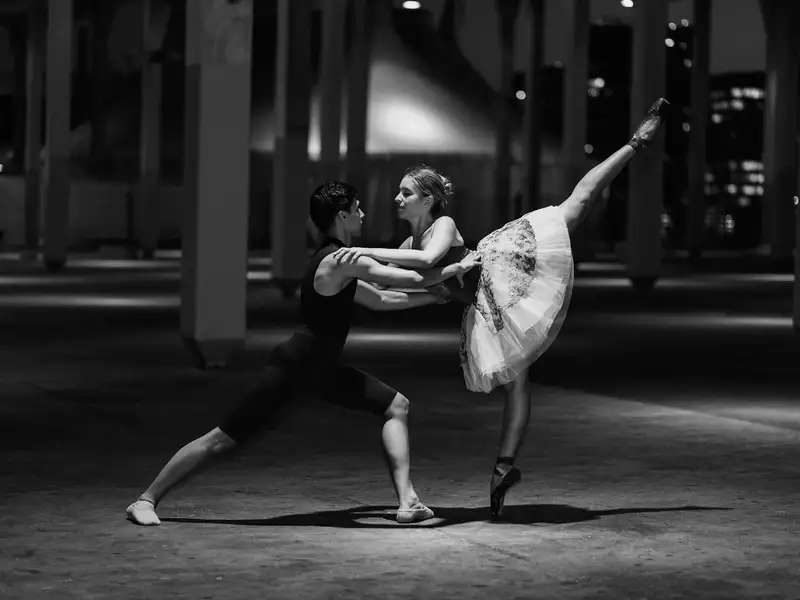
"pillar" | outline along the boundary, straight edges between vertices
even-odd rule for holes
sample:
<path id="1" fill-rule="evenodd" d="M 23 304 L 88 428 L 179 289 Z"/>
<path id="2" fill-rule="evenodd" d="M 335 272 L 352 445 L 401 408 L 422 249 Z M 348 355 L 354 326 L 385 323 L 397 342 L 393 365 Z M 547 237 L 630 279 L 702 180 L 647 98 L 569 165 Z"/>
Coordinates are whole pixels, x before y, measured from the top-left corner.
<path id="1" fill-rule="evenodd" d="M 340 179 L 340 143 L 343 81 L 345 77 L 344 58 L 344 40 L 345 18 L 347 5 L 345 0 L 327 0 L 321 4 L 322 18 L 322 44 L 320 81 L 320 160 L 322 179 Z"/>
<path id="2" fill-rule="evenodd" d="M 800 10 L 795 2 L 772 2 L 762 1 L 762 8 L 767 36 L 767 62 L 764 125 L 764 154 L 765 192 L 762 211 L 763 241 L 768 244 L 772 258 L 781 261 L 790 259 L 794 241 L 792 197 L 795 190 L 797 165 L 796 160 L 795 137 L 797 129 L 798 83 L 797 29 L 800 24 Z"/>
<path id="3" fill-rule="evenodd" d="M 542 86 L 541 73 L 543 58 L 544 16 L 544 0 L 528 0 L 528 26 L 530 43 L 527 68 L 524 126 L 523 193 L 522 212 L 528 212 L 541 206 L 540 189 L 541 150 L 542 146 L 541 99 L 545 91 Z"/>
<path id="4" fill-rule="evenodd" d="M 509 220 L 511 203 L 510 172 L 512 159 L 511 152 L 511 111 L 510 106 L 513 96 L 513 58 L 515 23 L 520 0 L 496 0 L 496 8 L 499 18 L 499 31 L 501 46 L 499 90 L 498 88 L 496 117 L 497 121 L 494 175 L 495 196 L 494 200 L 495 206 L 492 226 L 498 226 Z"/>
<path id="5" fill-rule="evenodd" d="M 28 258 L 35 259 L 38 253 L 40 241 L 40 217 L 42 172 L 41 161 L 43 83 L 45 60 L 45 48 L 46 4 L 41 0 L 30 0 L 27 15 L 26 84 L 25 137 L 24 170 L 25 174 L 25 253 Z"/>
<path id="6" fill-rule="evenodd" d="M 563 177 L 562 197 L 566 198 L 583 175 L 586 168 L 585 149 L 587 125 L 587 90 L 588 68 L 589 28 L 590 9 L 589 0 L 570 0 L 571 12 L 566 38 L 573 41 L 569 46 L 564 75 L 563 96 L 563 114 L 562 153 Z"/>
<path id="7" fill-rule="evenodd" d="M 69 170 L 71 138 L 70 116 L 71 104 L 71 67 L 73 12 L 73 0 L 48 0 L 47 36 L 46 43 L 46 148 L 45 152 L 44 263 L 48 270 L 57 271 L 65 265 L 68 236 L 70 181 Z"/>
<path id="8" fill-rule="evenodd" d="M 647 289 L 652 287 L 660 273 L 661 249 L 661 218 L 663 202 L 663 163 L 664 136 L 661 132 L 650 145 L 649 149 L 634 158 L 629 167 L 629 182 L 627 236 L 627 262 L 628 274 L 636 288 Z M 636 3 L 634 9 L 633 60 L 631 90 L 631 128 L 637 127 L 652 102 L 665 93 L 665 26 L 667 19 L 667 0 L 649 0 Z"/>
<path id="9" fill-rule="evenodd" d="M 290 293 L 301 279 L 306 263 L 306 225 L 308 213 L 309 183 L 308 148 L 310 97 L 310 0 L 278 0 L 276 91 L 276 133 L 273 168 L 273 192 L 271 202 L 271 230 L 273 269 L 273 278 L 286 294 Z"/>
<path id="10" fill-rule="evenodd" d="M 705 215 L 706 209 L 705 186 L 707 131 L 709 99 L 710 0 L 694 0 L 694 32 L 691 83 L 691 112 L 688 154 L 688 204 L 686 218 L 686 245 L 691 258 L 699 258 L 703 248 L 705 233 Z"/>
<path id="11" fill-rule="evenodd" d="M 367 0 L 350 0 L 350 49 L 348 58 L 347 85 L 347 135 L 346 180 L 357 188 L 363 203 L 369 205 L 367 194 L 367 164 L 366 149 L 368 106 L 369 72 L 371 49 L 370 23 L 371 3 Z"/>
<path id="12" fill-rule="evenodd" d="M 141 9 L 140 18 L 142 54 L 140 99 L 139 178 L 136 197 L 135 230 L 138 246 L 144 258 L 152 258 L 157 247 L 159 231 L 159 201 L 161 146 L 162 64 L 152 59 L 155 48 L 151 47 L 149 34 L 151 26 L 152 0 L 141 0 Z"/>
<path id="13" fill-rule="evenodd" d="M 252 15 L 252 0 L 242 0 L 232 3 L 215 0 L 188 0 L 186 6 L 185 153 L 182 248 L 181 313 L 181 334 L 200 365 L 206 367 L 224 367 L 234 350 L 243 344 L 246 331 L 246 285 L 249 181 L 250 103 Z"/>

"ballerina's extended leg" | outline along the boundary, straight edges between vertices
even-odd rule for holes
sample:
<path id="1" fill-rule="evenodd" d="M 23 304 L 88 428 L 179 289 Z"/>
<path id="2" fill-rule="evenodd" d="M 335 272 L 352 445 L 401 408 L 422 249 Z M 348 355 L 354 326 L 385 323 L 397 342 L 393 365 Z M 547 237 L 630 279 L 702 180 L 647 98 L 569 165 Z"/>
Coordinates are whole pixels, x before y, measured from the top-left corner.
<path id="1" fill-rule="evenodd" d="M 587 215 L 594 202 L 600 194 L 622 170 L 639 150 L 645 148 L 653 140 L 664 118 L 669 102 L 663 98 L 659 98 L 650 108 L 646 116 L 640 124 L 629 142 L 593 168 L 579 181 L 570 195 L 560 206 L 569 231 L 572 233 Z"/>

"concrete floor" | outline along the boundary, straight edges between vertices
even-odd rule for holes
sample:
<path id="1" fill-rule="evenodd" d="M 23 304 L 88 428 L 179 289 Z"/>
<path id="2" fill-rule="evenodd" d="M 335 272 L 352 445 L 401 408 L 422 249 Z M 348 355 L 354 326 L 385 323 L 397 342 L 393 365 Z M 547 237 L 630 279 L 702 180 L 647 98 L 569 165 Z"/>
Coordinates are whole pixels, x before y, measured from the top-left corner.
<path id="1" fill-rule="evenodd" d="M 636 295 L 614 265 L 588 265 L 578 278 L 571 314 L 559 339 L 536 367 L 534 419 L 520 461 L 524 482 L 509 495 L 506 522 L 487 521 L 487 488 L 499 427 L 502 399 L 465 392 L 455 356 L 457 309 L 438 306 L 418 312 L 400 325 L 385 315 L 361 315 L 347 350 L 352 362 L 381 376 L 412 398 L 413 473 L 418 489 L 440 518 L 414 527 L 392 522 L 393 496 L 380 459 L 377 425 L 370 417 L 308 399 L 300 402 L 280 429 L 214 466 L 161 503 L 162 527 L 140 528 L 125 521 L 123 510 L 177 447 L 213 426 L 251 379 L 267 349 L 292 329 L 296 310 L 267 285 L 264 263 L 253 265 L 249 343 L 229 371 L 205 372 L 194 369 L 177 333 L 177 269 L 172 260 L 149 263 L 78 262 L 56 277 L 13 261 L 0 263 L 0 448 L 0 598 L 487 598 L 765 598 L 800 598 L 800 406 L 799 339 L 791 330 L 791 281 L 788 275 L 748 274 L 690 275 L 674 264 L 652 295 Z"/>

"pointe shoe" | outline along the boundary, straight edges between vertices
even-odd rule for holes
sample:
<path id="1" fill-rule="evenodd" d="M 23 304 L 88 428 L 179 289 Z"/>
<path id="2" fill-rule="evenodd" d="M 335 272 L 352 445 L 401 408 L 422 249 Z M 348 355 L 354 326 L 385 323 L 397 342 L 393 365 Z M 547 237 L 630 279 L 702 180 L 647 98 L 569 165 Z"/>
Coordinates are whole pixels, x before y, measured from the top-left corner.
<path id="1" fill-rule="evenodd" d="M 434 517 L 434 512 L 429 508 L 420 502 L 417 502 L 410 507 L 404 509 L 398 508 L 396 516 L 396 522 L 405 524 L 417 522 L 429 519 Z"/>
<path id="2" fill-rule="evenodd" d="M 490 516 L 492 520 L 496 520 L 501 516 L 507 491 L 512 487 L 521 481 L 521 472 L 517 467 L 513 467 L 504 474 L 496 468 L 493 473 L 490 485 Z"/>
<path id="3" fill-rule="evenodd" d="M 138 499 L 128 506 L 126 510 L 127 519 L 138 525 L 149 526 L 159 526 L 161 522 L 155 511 L 155 505 L 150 501 L 142 499 Z"/>
<path id="4" fill-rule="evenodd" d="M 656 100 L 650 107 L 646 115 L 637 128 L 628 144 L 638 151 L 641 148 L 646 148 L 655 136 L 661 124 L 665 118 L 667 107 L 671 104 L 663 97 Z"/>

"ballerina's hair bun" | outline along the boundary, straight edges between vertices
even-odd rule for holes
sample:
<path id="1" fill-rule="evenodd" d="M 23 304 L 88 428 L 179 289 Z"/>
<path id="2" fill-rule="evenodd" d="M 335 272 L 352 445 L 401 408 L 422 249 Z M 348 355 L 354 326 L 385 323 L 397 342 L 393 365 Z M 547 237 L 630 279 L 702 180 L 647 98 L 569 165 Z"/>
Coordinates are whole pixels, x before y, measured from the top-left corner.
<path id="1" fill-rule="evenodd" d="M 421 192 L 425 195 L 431 196 L 433 200 L 431 211 L 432 216 L 437 217 L 446 209 L 449 200 L 453 195 L 454 192 L 453 185 L 450 179 L 433 168 L 424 164 L 420 164 L 408 170 L 406 173 L 415 183 Z"/>

